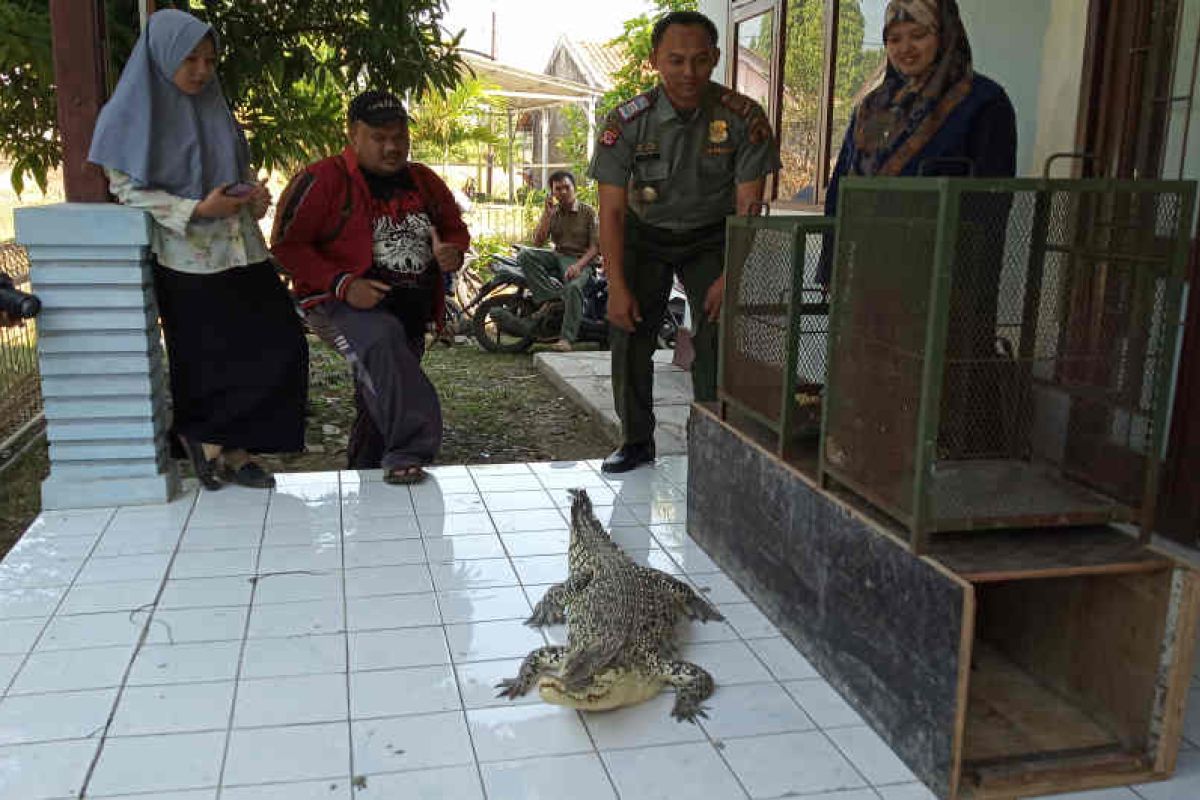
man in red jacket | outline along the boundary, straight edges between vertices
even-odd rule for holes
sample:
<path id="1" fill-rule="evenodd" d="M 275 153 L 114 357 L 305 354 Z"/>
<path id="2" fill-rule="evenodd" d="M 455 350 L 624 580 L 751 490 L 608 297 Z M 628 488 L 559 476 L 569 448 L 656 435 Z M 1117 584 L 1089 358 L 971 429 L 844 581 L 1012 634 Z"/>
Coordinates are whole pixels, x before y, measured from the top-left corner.
<path id="1" fill-rule="evenodd" d="M 341 155 L 315 162 L 294 178 L 280 200 L 272 241 L 274 255 L 293 278 L 293 290 L 314 330 L 348 359 L 355 373 L 357 414 L 349 444 L 350 469 L 383 468 L 388 483 L 414 483 L 426 477 L 422 466 L 433 461 L 441 444 L 442 418 L 436 391 L 419 366 L 427 329 L 441 326 L 444 310 L 443 273 L 459 269 L 471 239 L 449 188 L 431 169 L 408 160 L 410 145 L 407 111 L 393 94 L 370 90 L 353 99 L 349 109 L 349 145 Z"/>

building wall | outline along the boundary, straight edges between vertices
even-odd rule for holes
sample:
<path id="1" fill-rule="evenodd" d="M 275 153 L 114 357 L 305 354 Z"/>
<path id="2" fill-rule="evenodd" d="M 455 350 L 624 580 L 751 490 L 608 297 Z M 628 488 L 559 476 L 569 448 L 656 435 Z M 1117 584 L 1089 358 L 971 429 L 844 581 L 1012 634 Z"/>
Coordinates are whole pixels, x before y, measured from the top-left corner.
<path id="1" fill-rule="evenodd" d="M 542 159 L 541 114 L 548 114 L 550 122 L 549 138 L 550 142 L 550 151 L 546 161 L 555 168 L 569 165 L 571 157 L 559 143 L 570 131 L 565 112 L 560 108 L 555 107 L 535 114 L 533 132 L 533 163 L 540 165 Z M 568 79 L 580 83 L 590 83 L 582 71 L 564 48 L 555 52 L 551 62 L 544 71 L 547 75 Z M 537 180 L 540 183 L 540 170 L 536 170 Z"/>
<path id="2" fill-rule="evenodd" d="M 993 0 L 960 0 L 960 8 L 972 47 L 976 69 L 1004 86 L 1016 110 L 1018 129 L 1017 173 L 1024 176 L 1041 175 L 1045 159 L 1050 153 L 1074 150 L 1088 0 L 1008 0 L 998 3 Z"/>

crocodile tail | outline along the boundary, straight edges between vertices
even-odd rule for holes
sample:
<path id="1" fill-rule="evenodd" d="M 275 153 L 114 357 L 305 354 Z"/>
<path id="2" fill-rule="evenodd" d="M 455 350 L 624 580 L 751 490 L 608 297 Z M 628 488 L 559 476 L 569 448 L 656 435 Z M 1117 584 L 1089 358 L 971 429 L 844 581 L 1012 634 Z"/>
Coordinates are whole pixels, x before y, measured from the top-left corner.
<path id="1" fill-rule="evenodd" d="M 585 515 L 592 513 L 592 504 L 586 490 L 582 488 L 567 489 L 572 499 L 572 519 L 575 520 L 581 514 Z"/>

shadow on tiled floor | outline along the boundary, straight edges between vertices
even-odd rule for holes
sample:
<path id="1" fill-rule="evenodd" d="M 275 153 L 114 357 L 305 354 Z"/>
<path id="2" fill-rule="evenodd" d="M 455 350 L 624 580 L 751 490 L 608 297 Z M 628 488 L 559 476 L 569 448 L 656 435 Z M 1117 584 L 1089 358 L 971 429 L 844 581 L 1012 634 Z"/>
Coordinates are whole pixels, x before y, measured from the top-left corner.
<path id="1" fill-rule="evenodd" d="M 286 474 L 271 494 L 235 489 L 188 496 L 168 506 L 43 514 L 0 567 L 0 797 L 24 800 L 86 796 L 179 800 L 469 798 L 658 798 L 706 800 L 802 796 L 812 800 L 924 800 L 931 795 L 685 533 L 685 459 L 671 456 L 618 480 L 605 479 L 591 462 L 434 468 L 434 481 L 410 488 L 383 485 L 373 473 Z M 720 683 L 707 720 L 696 726 L 671 721 L 669 695 L 618 712 L 585 715 L 526 698 L 514 703 L 494 698 L 493 683 L 512 675 L 529 649 L 564 638 L 563 629 L 532 630 L 521 623 L 547 585 L 565 576 L 567 487 L 586 486 L 615 539 L 640 561 L 688 578 L 718 604 L 729 622 L 682 627 L 683 656 L 708 668 Z M 1200 705 L 1193 703 L 1178 774 L 1170 783 L 1080 795 L 1101 800 L 1196 800 L 1200 790 Z"/>

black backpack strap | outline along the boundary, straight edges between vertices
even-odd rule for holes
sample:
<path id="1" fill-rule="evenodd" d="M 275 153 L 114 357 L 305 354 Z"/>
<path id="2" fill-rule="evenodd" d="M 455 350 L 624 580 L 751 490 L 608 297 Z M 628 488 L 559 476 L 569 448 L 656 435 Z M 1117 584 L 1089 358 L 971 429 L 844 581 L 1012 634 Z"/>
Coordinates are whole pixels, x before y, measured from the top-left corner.
<path id="1" fill-rule="evenodd" d="M 337 220 L 331 231 L 323 235 L 317 240 L 317 244 L 325 244 L 337 239 L 342 232 L 353 210 L 353 204 L 354 186 L 343 155 L 337 155 L 334 160 L 342 176 L 344 184 L 344 196 Z"/>

